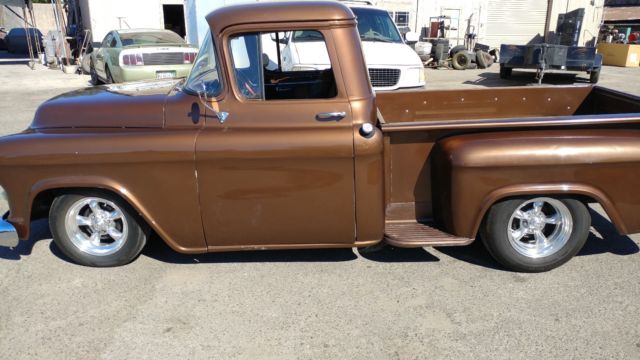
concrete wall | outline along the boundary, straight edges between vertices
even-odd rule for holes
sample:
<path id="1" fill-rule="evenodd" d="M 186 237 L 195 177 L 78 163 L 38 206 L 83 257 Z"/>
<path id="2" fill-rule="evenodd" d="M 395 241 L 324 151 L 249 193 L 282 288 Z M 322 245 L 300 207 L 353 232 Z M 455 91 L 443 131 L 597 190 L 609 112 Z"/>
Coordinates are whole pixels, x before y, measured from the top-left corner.
<path id="1" fill-rule="evenodd" d="M 38 28 L 45 36 L 49 31 L 56 30 L 56 26 L 54 14 L 51 4 L 39 4 L 33 4 L 33 11 L 35 19 L 36 24 Z"/>
<path id="2" fill-rule="evenodd" d="M 167 4 L 183 4 L 183 0 L 80 0 L 79 2 L 85 29 L 91 29 L 94 44 L 101 42 L 108 32 L 112 30 L 135 28 L 143 28 L 164 29 L 164 21 L 162 9 L 162 5 Z"/>
<path id="3" fill-rule="evenodd" d="M 0 27 L 4 27 L 8 31 L 13 28 L 20 27 L 24 27 L 24 21 L 20 18 L 23 14 L 22 10 L 23 0 L 0 0 Z M 17 13 L 20 16 L 16 16 L 13 12 Z M 9 7 L 11 10 L 7 9 L 5 5 Z"/>
<path id="4" fill-rule="evenodd" d="M 201 43 L 209 29 L 205 19 L 205 16 L 212 11 L 223 6 L 236 4 L 257 2 L 259 0 L 184 0 L 187 31 L 187 41 L 190 43 L 199 45 Z"/>

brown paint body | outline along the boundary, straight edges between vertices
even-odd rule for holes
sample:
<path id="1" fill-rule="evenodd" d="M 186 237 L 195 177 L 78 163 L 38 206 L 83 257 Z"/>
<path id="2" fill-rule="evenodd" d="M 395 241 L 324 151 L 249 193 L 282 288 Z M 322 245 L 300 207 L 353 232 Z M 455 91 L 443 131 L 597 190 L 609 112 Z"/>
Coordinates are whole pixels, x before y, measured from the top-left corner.
<path id="1" fill-rule="evenodd" d="M 640 196 L 634 191 L 640 177 L 640 99 L 597 87 L 516 88 L 461 91 L 422 91 L 372 94 L 352 12 L 338 3 L 305 2 L 301 3 L 264 3 L 223 8 L 207 16 L 217 48 L 224 91 L 211 104 L 231 115 L 223 124 L 192 95 L 170 85 L 139 94 L 100 87 L 57 97 L 40 106 L 30 130 L 0 139 L 0 183 L 8 192 L 11 211 L 9 219 L 23 239 L 28 237 L 34 199 L 45 191 L 75 188 L 97 188 L 110 190 L 126 199 L 170 246 L 181 253 L 271 248 L 350 247 L 372 245 L 384 238 L 385 225 L 430 220 L 439 228 L 458 237 L 473 238 L 489 205 L 508 196 L 536 194 L 582 194 L 602 203 L 621 233 L 640 232 Z M 229 73 L 228 37 L 237 32 L 315 29 L 321 31 L 326 40 L 339 94 L 334 99 L 244 101 Z M 338 122 L 317 122 L 316 113 L 342 111 L 348 115 Z M 380 125 L 371 138 L 361 136 L 360 129 L 365 122 Z M 452 241 L 445 234 L 434 232 L 447 244 Z"/>

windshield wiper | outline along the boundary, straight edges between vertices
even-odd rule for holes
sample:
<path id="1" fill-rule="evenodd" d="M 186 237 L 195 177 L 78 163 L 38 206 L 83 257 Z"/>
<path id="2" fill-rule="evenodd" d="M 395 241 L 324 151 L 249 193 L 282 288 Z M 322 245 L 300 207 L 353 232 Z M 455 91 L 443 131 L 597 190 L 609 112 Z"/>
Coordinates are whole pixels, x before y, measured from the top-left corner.
<path id="1" fill-rule="evenodd" d="M 392 43 L 395 42 L 387 38 L 379 37 L 369 37 L 363 36 L 362 35 L 361 40 L 366 41 L 376 41 L 390 43 Z"/>

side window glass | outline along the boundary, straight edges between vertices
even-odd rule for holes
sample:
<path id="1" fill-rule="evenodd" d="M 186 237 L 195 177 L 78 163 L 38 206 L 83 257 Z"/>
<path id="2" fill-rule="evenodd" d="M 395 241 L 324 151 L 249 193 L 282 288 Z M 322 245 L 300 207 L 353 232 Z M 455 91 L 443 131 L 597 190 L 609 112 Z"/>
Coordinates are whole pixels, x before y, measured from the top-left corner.
<path id="1" fill-rule="evenodd" d="M 110 32 L 105 38 L 103 41 L 102 46 L 103 48 L 107 48 L 110 47 L 110 44 L 113 38 L 113 36 Z"/>
<path id="2" fill-rule="evenodd" d="M 260 33 L 254 33 L 231 37 L 230 44 L 232 58 L 234 66 L 234 74 L 238 89 L 246 99 L 262 99 L 262 81 L 260 49 Z"/>
<path id="3" fill-rule="evenodd" d="M 115 48 L 117 45 L 117 40 L 115 36 L 111 39 L 110 46 L 111 48 Z"/>
<path id="4" fill-rule="evenodd" d="M 211 33 L 209 31 L 200 49 L 191 71 L 187 79 L 185 87 L 188 91 L 198 94 L 203 92 L 207 97 L 215 97 L 219 95 L 222 89 L 222 85 L 219 76 L 217 61 L 216 50 L 213 42 Z"/>
<path id="5" fill-rule="evenodd" d="M 246 99 L 273 100 L 302 99 L 323 99 L 332 98 L 337 95 L 337 88 L 325 40 L 321 32 L 313 30 L 298 30 L 267 33 L 250 33 L 238 35 L 231 38 L 229 46 L 232 54 L 235 78 L 238 90 Z"/>

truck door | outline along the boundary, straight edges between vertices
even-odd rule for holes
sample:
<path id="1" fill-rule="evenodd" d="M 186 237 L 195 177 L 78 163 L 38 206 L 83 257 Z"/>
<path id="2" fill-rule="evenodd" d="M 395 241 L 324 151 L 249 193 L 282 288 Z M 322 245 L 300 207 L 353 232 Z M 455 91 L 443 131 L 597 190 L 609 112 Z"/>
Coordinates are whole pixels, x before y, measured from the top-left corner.
<path id="1" fill-rule="evenodd" d="M 206 239 L 210 250 L 241 247 L 284 246 L 343 245 L 355 242 L 353 135 L 351 110 L 333 53 L 332 67 L 316 69 L 311 67 L 282 71 L 281 60 L 268 55 L 277 53 L 275 37 L 255 32 L 241 32 L 223 36 L 225 62 L 230 74 L 224 99 L 212 105 L 229 114 L 224 122 L 208 113 L 206 125 L 199 134 L 196 144 L 196 163 L 202 216 Z M 326 47 L 325 38 L 329 33 L 314 30 L 297 33 L 314 47 L 320 43 Z"/>

